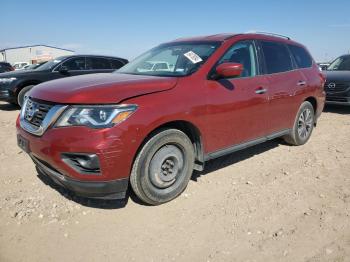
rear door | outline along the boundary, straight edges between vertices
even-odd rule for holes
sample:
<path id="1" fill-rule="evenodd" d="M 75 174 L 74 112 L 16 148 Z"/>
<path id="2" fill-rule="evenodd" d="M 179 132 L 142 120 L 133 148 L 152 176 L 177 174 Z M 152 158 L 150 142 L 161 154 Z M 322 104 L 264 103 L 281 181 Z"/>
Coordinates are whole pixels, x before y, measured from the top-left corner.
<path id="1" fill-rule="evenodd" d="M 266 134 L 266 130 L 268 126 L 268 96 L 266 92 L 268 83 L 265 76 L 259 74 L 259 67 L 257 61 L 257 54 L 254 41 L 249 40 L 245 40 L 233 44 L 226 52 L 222 58 L 218 61 L 217 65 L 226 62 L 242 63 L 244 70 L 240 77 L 226 79 L 212 80 L 207 81 L 206 95 L 207 97 L 207 126 L 210 136 L 210 144 L 206 145 L 209 152 L 212 152 L 262 137 Z"/>
<path id="2" fill-rule="evenodd" d="M 268 130 L 270 134 L 282 131 L 291 128 L 293 125 L 297 110 L 299 106 L 299 102 L 296 96 L 301 86 L 306 83 L 305 76 L 300 71 L 295 68 L 291 55 L 288 48 L 284 43 L 275 41 L 265 41 L 261 40 L 259 43 L 260 48 L 263 57 L 264 67 L 264 72 L 268 81 L 269 104 L 270 104 L 268 113 L 269 117 L 268 121 L 269 125 Z"/>

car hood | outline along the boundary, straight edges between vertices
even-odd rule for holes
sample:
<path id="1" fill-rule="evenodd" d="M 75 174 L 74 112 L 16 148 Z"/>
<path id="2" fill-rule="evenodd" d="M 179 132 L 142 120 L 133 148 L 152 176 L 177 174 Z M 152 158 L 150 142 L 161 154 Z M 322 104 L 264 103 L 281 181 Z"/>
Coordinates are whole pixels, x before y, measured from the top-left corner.
<path id="1" fill-rule="evenodd" d="M 37 85 L 30 91 L 29 96 L 42 100 L 65 104 L 99 104 L 118 103 L 128 98 L 172 89 L 177 84 L 177 78 L 165 77 L 147 76 L 113 73 L 103 73 L 99 74 L 92 74 L 66 78 L 47 82 Z"/>
<path id="2" fill-rule="evenodd" d="M 350 71 L 325 71 L 327 82 L 338 81 L 349 81 L 350 83 Z"/>
<path id="3" fill-rule="evenodd" d="M 26 76 L 30 74 L 37 74 L 41 72 L 43 72 L 44 71 L 28 70 L 15 70 L 17 71 L 12 71 L 8 72 L 0 73 L 0 78 L 7 78 L 16 77 L 20 77 L 25 75 Z"/>

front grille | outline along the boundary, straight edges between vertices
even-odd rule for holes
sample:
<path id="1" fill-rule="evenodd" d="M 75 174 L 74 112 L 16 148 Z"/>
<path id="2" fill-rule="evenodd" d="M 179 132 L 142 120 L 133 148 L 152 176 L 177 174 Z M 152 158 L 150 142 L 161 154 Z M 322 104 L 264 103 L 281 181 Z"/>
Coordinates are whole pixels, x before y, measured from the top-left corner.
<path id="1" fill-rule="evenodd" d="M 31 99 L 28 99 L 25 110 L 24 115 L 25 120 L 31 124 L 37 127 L 40 127 L 45 117 L 49 111 L 53 106 L 53 105 L 43 103 L 35 101 Z"/>
<path id="2" fill-rule="evenodd" d="M 325 90 L 328 92 L 341 92 L 347 90 L 350 86 L 350 82 L 340 81 L 327 81 L 324 86 L 325 86 Z"/>

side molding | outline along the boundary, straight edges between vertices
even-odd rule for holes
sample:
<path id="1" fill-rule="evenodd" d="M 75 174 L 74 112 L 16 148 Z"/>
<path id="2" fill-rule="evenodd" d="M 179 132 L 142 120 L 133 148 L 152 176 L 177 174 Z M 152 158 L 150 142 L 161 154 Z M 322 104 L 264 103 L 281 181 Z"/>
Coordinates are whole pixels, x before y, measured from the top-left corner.
<path id="1" fill-rule="evenodd" d="M 237 151 L 242 150 L 273 139 L 289 134 L 291 131 L 291 129 L 286 129 L 281 131 L 273 133 L 264 137 L 252 140 L 226 148 L 210 153 L 206 155 L 205 156 L 205 161 L 206 161 L 220 157 Z"/>

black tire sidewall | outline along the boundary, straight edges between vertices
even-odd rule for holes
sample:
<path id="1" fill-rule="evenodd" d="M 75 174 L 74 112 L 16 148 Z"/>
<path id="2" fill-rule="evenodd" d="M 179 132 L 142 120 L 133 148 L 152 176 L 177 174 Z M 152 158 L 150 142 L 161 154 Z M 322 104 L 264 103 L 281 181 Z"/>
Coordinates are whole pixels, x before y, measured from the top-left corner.
<path id="1" fill-rule="evenodd" d="M 140 196 L 141 200 L 154 205 L 165 203 L 175 198 L 184 191 L 192 175 L 194 162 L 194 153 L 193 146 L 189 138 L 182 132 L 178 130 L 170 129 L 161 132 L 157 134 L 148 141 L 140 152 L 141 155 L 135 170 L 137 178 L 137 182 L 139 189 L 139 193 L 143 194 Z M 176 180 L 174 184 L 169 187 L 164 189 L 160 189 L 154 186 L 151 181 L 148 173 L 150 164 L 155 153 L 163 146 L 168 144 L 175 145 L 180 148 L 184 155 L 184 162 L 183 175 Z"/>

